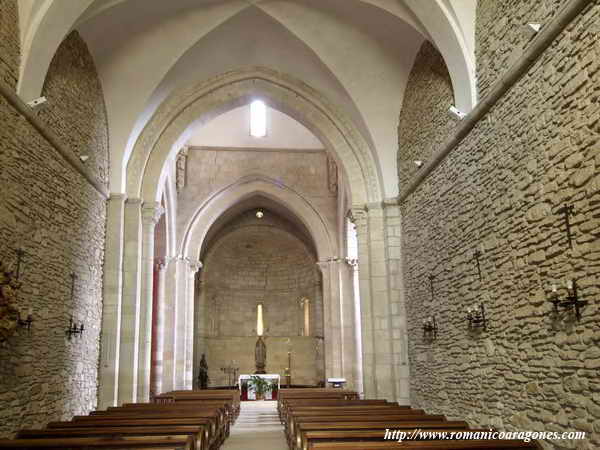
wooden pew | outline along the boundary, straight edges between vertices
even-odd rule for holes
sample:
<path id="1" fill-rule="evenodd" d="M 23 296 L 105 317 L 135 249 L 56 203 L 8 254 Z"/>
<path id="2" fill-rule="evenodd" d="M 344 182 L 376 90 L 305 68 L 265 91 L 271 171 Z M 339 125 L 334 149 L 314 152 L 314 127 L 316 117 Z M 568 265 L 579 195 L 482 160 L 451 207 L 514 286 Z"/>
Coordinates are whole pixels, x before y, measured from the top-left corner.
<path id="1" fill-rule="evenodd" d="M 193 450 L 194 445 L 192 436 L 171 436 L 167 438 L 162 437 L 142 436 L 123 439 L 95 438 L 64 438 L 0 440 L 0 448 L 19 449 L 34 449 L 43 448 L 47 449 L 74 450 L 108 449 L 113 450 L 128 449 L 141 450 L 164 449 L 175 450 Z"/>
<path id="2" fill-rule="evenodd" d="M 201 426 L 205 431 L 205 438 L 208 448 L 218 448 L 222 443 L 221 437 L 214 430 L 214 418 L 173 418 L 169 417 L 157 418 L 145 418 L 139 419 L 123 418 L 117 421 L 111 419 L 105 420 L 102 416 L 92 421 L 75 421 L 51 422 L 46 426 L 49 429 L 74 430 L 84 428 L 94 428 L 99 429 L 103 428 L 118 427 L 136 428 L 166 426 Z"/>
<path id="3" fill-rule="evenodd" d="M 17 433 L 16 439 L 39 439 L 62 438 L 70 437 L 73 438 L 103 437 L 115 439 L 116 438 L 122 438 L 126 439 L 135 436 L 151 436 L 155 437 L 180 436 L 192 436 L 195 450 L 209 450 L 208 431 L 207 427 L 201 426 L 174 426 L 156 425 L 151 427 L 146 426 L 108 427 L 58 428 L 50 429 L 40 429 L 22 430 Z"/>
<path id="4" fill-rule="evenodd" d="M 308 399 L 301 399 L 299 400 L 288 400 L 281 403 L 279 411 L 279 415 L 282 422 L 287 421 L 288 411 L 291 409 L 306 407 L 314 408 L 319 407 L 340 407 L 363 406 L 373 406 L 377 405 L 386 406 L 393 406 L 405 409 L 410 409 L 407 407 L 398 405 L 395 403 L 390 403 L 385 400 L 374 399 L 358 400 L 323 399 L 316 399 L 312 400 Z"/>
<path id="5" fill-rule="evenodd" d="M 158 395 L 154 397 L 154 403 L 183 403 L 192 401 L 215 400 L 224 400 L 230 404 L 236 419 L 239 414 L 240 408 L 240 395 L 239 390 L 196 390 L 194 391 L 174 391 Z"/>
<path id="6" fill-rule="evenodd" d="M 538 443 L 532 441 L 528 443 L 516 440 L 446 440 L 442 441 L 406 441 L 402 442 L 401 446 L 396 442 L 392 441 L 382 442 L 315 442 L 308 448 L 311 450 L 396 450 L 400 449 L 419 450 L 501 450 L 524 449 L 541 449 Z"/>
<path id="7" fill-rule="evenodd" d="M 412 430 L 418 428 L 424 430 L 442 429 L 463 430 L 468 430 L 468 424 L 463 421 L 407 421 L 378 421 L 374 418 L 372 421 L 354 422 L 346 422 L 341 420 L 336 422 L 318 422 L 298 423 L 289 441 L 290 449 L 295 449 L 300 450 L 304 447 L 303 438 L 303 433 L 307 431 L 322 431 L 339 430 L 343 431 L 362 430 L 381 430 L 382 434 L 386 429 L 397 430 Z"/>
<path id="8" fill-rule="evenodd" d="M 319 443 L 344 442 L 354 442 L 358 441 L 362 443 L 367 442 L 382 442 L 383 438 L 385 434 L 385 430 L 320 430 L 316 431 L 304 431 L 302 435 L 302 450 L 309 450 L 314 444 Z M 437 429 L 431 429 L 426 431 L 439 432 L 447 432 L 456 431 L 456 429 L 442 428 Z M 472 429 L 468 431 L 479 432 L 487 432 L 487 429 Z M 417 429 L 405 429 L 404 431 L 409 434 L 418 431 Z M 396 442 L 396 440 L 391 440 L 387 442 Z"/>

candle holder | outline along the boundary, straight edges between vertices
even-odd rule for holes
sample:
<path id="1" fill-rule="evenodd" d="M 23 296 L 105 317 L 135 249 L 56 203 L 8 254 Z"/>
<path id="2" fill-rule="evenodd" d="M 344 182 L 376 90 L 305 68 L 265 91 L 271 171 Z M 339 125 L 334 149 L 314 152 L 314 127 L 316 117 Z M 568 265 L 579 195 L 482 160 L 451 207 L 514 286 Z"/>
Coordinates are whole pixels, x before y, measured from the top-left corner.
<path id="1" fill-rule="evenodd" d="M 18 327 L 25 328 L 26 328 L 29 334 L 31 327 L 31 326 L 34 320 L 32 315 L 32 311 L 30 310 L 29 309 L 26 319 L 22 319 L 20 313 L 18 313 L 17 323 Z"/>
<path id="2" fill-rule="evenodd" d="M 233 386 L 237 377 L 239 371 L 239 367 L 235 367 L 235 361 L 232 361 L 232 365 L 220 368 L 221 371 L 227 375 L 228 381 L 228 386 Z"/>
<path id="3" fill-rule="evenodd" d="M 558 317 L 560 308 L 570 311 L 574 310 L 578 322 L 581 318 L 581 309 L 588 304 L 588 301 L 579 298 L 578 293 L 576 280 L 572 279 L 567 282 L 567 295 L 565 299 L 560 299 L 555 285 L 552 286 L 552 298 L 548 301 L 554 305 L 554 312 Z"/>
<path id="4" fill-rule="evenodd" d="M 437 334 L 438 328 L 435 316 L 431 316 L 423 320 L 423 336 L 425 340 L 433 341 L 437 339 Z"/>
<path id="5" fill-rule="evenodd" d="M 482 303 L 477 307 L 469 307 L 467 310 L 467 314 L 468 326 L 470 330 L 476 329 L 480 329 L 487 330 L 487 320 L 485 315 L 485 311 L 484 304 Z"/>
<path id="6" fill-rule="evenodd" d="M 65 333 L 70 341 L 73 335 L 77 335 L 82 336 L 84 330 L 84 326 L 83 321 L 79 326 L 73 322 L 73 317 L 71 314 L 69 325 Z M 71 286 L 71 303 L 74 304 L 74 294 L 76 275 L 75 273 L 71 273 L 71 277 L 72 281 Z"/>

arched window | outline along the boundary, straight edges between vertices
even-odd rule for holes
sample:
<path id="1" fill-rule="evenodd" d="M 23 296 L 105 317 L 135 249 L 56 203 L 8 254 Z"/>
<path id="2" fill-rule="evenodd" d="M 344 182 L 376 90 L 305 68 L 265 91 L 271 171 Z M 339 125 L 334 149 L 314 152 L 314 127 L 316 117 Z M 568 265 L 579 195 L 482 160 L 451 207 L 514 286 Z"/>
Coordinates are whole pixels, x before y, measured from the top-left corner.
<path id="1" fill-rule="evenodd" d="M 300 302 L 301 314 L 301 324 L 302 322 L 301 331 L 301 336 L 310 336 L 310 300 L 307 298 L 301 298 L 299 304 Z"/>

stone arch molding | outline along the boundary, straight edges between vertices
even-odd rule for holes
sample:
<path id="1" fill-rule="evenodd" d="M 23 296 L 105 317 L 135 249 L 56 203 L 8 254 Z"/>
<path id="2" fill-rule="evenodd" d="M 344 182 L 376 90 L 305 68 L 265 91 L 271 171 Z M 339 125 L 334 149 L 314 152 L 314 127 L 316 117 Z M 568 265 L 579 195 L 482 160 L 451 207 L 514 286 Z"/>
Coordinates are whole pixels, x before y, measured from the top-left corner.
<path id="1" fill-rule="evenodd" d="M 192 124 L 204 123 L 229 110 L 246 103 L 256 96 L 266 99 L 272 107 L 293 117 L 314 133 L 332 154 L 336 156 L 347 176 L 350 186 L 353 204 L 360 205 L 370 202 L 382 201 L 382 182 L 373 153 L 364 138 L 343 112 L 334 107 L 324 96 L 301 81 L 289 76 L 264 67 L 255 67 L 249 69 L 228 72 L 175 93 L 163 102 L 144 129 L 135 144 L 127 166 L 127 194 L 129 198 L 141 198 L 147 201 L 157 201 L 159 179 L 169 157 L 177 150 L 176 145 L 180 138 Z"/>
<path id="2" fill-rule="evenodd" d="M 307 228 L 316 247 L 318 260 L 324 260 L 337 254 L 334 240 L 324 217 L 299 193 L 275 180 L 262 176 L 256 175 L 245 177 L 215 193 L 199 207 L 188 224 L 182 240 L 181 251 L 182 256 L 191 260 L 197 260 L 205 238 L 212 225 L 222 214 L 236 204 L 255 195 L 261 195 L 283 206 L 293 213 Z"/>

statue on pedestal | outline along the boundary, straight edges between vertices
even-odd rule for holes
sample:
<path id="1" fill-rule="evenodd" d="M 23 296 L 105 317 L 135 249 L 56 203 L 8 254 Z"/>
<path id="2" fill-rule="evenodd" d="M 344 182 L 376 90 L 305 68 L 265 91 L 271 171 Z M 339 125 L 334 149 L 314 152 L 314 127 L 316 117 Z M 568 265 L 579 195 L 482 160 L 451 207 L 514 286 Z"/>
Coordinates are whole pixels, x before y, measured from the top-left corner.
<path id="1" fill-rule="evenodd" d="M 263 340 L 260 334 L 256 343 L 255 350 L 255 358 L 256 370 L 255 374 L 265 374 L 267 351 L 265 342 Z"/>
<path id="2" fill-rule="evenodd" d="M 201 358 L 198 377 L 199 385 L 200 390 L 201 389 L 207 389 L 209 380 L 208 373 L 208 367 L 207 362 L 204 354 L 203 353 Z"/>

